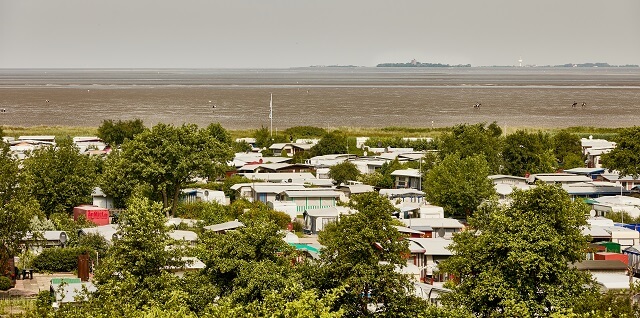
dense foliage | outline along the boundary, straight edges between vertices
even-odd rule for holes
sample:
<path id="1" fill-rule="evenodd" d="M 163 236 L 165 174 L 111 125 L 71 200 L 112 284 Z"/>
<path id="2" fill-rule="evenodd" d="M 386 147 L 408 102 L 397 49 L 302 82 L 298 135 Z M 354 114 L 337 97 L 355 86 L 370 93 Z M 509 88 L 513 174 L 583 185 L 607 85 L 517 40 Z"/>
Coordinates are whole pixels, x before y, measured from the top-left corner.
<path id="1" fill-rule="evenodd" d="M 57 142 L 56 146 L 50 146 L 36 149 L 33 154 L 23 161 L 23 172 L 26 186 L 31 196 L 37 200 L 42 210 L 48 215 L 55 213 L 71 212 L 74 206 L 91 202 L 91 193 L 96 184 L 96 165 L 93 158 L 86 155 L 81 154 L 70 138 L 65 138 Z"/>
<path id="2" fill-rule="evenodd" d="M 13 158 L 8 145 L 0 140 L 0 264 L 4 264 L 12 256 L 17 254 L 20 250 L 20 242 L 30 229 L 31 220 L 40 214 L 39 206 L 37 201 L 30 197 L 25 187 L 21 186 L 25 181 L 20 173 L 18 161 Z M 0 272 L 0 276 L 5 273 Z"/>
<path id="3" fill-rule="evenodd" d="M 493 182 L 488 178 L 489 172 L 489 167 L 483 155 L 475 155 L 464 158 L 462 158 L 456 153 L 446 157 L 427 172 L 424 179 L 424 184 L 425 198 L 431 203 L 443 207 L 446 215 L 461 218 L 465 218 L 471 216 L 480 204 L 484 201 L 491 198 L 495 193 Z"/>
<path id="4" fill-rule="evenodd" d="M 88 253 L 93 260 L 96 252 L 89 248 L 85 247 L 69 248 L 47 248 L 45 249 L 33 259 L 32 267 L 38 271 L 57 272 L 70 272 L 78 269 L 78 256 L 84 253 Z"/>
<path id="5" fill-rule="evenodd" d="M 222 174 L 226 171 L 226 162 L 232 158 L 231 147 L 227 144 L 223 144 L 207 130 L 199 129 L 194 125 L 185 125 L 177 127 L 159 123 L 150 130 L 146 130 L 131 140 L 122 145 L 122 153 L 109 160 L 105 163 L 105 175 L 109 177 L 102 181 L 105 193 L 122 196 L 128 195 L 139 185 L 146 186 L 154 197 L 160 200 L 165 208 L 170 207 L 167 211 L 167 215 L 175 213 L 182 186 L 195 177 L 215 177 Z"/>
<path id="6" fill-rule="evenodd" d="M 450 249 L 454 255 L 439 265 L 439 271 L 455 275 L 454 293 L 445 295 L 443 299 L 449 306 L 467 308 L 477 315 L 487 317 L 534 317 L 547 316 L 561 309 L 574 308 L 584 297 L 591 297 L 596 291 L 592 288 L 584 288 L 592 283 L 588 274 L 568 265 L 584 259 L 584 252 L 587 247 L 587 238 L 582 235 L 580 227 L 586 225 L 586 206 L 578 201 L 572 202 L 567 193 L 558 186 L 539 184 L 529 191 L 516 190 L 512 195 L 513 202 L 507 206 L 501 206 L 494 203 L 486 203 L 469 221 L 471 229 L 454 236 Z"/>
<path id="7" fill-rule="evenodd" d="M 356 166 L 352 162 L 348 161 L 344 161 L 344 162 L 331 166 L 329 170 L 329 177 L 335 181 L 337 185 L 344 183 L 351 180 L 355 181 L 361 173 Z"/>
<path id="8" fill-rule="evenodd" d="M 495 122 L 488 125 L 484 123 L 472 124 L 463 124 L 454 126 L 450 133 L 445 133 L 439 138 L 438 145 L 439 153 L 442 159 L 454 153 L 458 153 L 461 159 L 476 155 L 483 155 L 488 164 L 490 174 L 496 174 L 500 172 L 503 162 L 501 154 L 503 147 L 502 129 Z"/>
<path id="9" fill-rule="evenodd" d="M 504 141 L 505 145 L 502 155 L 504 160 L 504 173 L 516 176 L 523 176 L 527 173 L 533 174 L 538 173 L 549 173 L 554 171 L 557 165 L 557 161 L 554 155 L 554 149 L 549 135 L 541 132 L 529 133 L 523 130 L 519 130 L 514 133 L 507 136 Z"/>
<path id="10" fill-rule="evenodd" d="M 616 148 L 610 152 L 602 155 L 601 158 L 603 166 L 613 170 L 618 170 L 621 176 L 625 176 L 629 175 L 636 178 L 640 177 L 640 126 L 635 126 L 633 127 L 622 130 L 615 140 L 617 143 Z"/>
<path id="11" fill-rule="evenodd" d="M 145 129 L 142 119 L 134 119 L 132 120 L 124 120 L 126 121 L 119 120 L 115 122 L 112 120 L 104 120 L 97 130 L 97 135 L 106 143 L 114 147 L 121 145 L 127 140 L 131 140 Z"/>

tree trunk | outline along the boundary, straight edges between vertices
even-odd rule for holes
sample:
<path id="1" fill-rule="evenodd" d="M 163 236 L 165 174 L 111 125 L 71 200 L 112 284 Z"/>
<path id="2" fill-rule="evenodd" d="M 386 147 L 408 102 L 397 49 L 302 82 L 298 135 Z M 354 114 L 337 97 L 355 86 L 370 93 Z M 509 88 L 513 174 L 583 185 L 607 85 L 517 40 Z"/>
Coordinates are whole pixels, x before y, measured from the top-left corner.
<path id="1" fill-rule="evenodd" d="M 162 192 L 163 202 L 163 207 L 165 210 L 166 215 L 167 219 L 170 215 L 169 214 L 168 205 L 168 201 L 166 188 L 163 188 Z"/>
<path id="2" fill-rule="evenodd" d="M 177 208 L 177 204 L 179 196 L 180 190 L 180 186 L 176 186 L 176 188 L 174 191 L 173 201 L 172 204 L 171 213 L 172 217 L 175 217 L 175 213 Z"/>

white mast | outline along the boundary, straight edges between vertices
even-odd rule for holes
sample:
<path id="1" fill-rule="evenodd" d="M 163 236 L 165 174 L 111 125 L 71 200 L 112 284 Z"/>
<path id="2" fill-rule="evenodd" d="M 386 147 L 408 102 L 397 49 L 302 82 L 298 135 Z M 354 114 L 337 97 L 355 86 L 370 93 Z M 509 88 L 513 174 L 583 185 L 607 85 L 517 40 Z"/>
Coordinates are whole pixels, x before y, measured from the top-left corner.
<path id="1" fill-rule="evenodd" d="M 271 92 L 270 103 L 270 110 L 269 114 L 270 124 L 270 135 L 272 138 L 273 132 L 273 117 L 272 100 L 272 94 Z"/>

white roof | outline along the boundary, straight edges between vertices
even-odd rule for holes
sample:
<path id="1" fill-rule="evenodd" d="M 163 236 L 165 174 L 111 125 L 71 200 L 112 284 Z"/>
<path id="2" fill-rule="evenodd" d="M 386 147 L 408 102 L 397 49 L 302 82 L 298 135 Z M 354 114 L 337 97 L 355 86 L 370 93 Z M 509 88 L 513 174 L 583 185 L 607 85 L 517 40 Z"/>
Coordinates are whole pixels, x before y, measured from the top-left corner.
<path id="1" fill-rule="evenodd" d="M 408 233 L 419 234 L 421 235 L 425 233 L 423 232 L 406 227 L 402 226 L 398 226 L 394 225 L 394 226 L 399 232 L 404 233 Z"/>
<path id="2" fill-rule="evenodd" d="M 175 218 L 169 218 L 165 223 L 166 226 L 177 226 L 183 223 L 188 226 L 191 227 L 195 227 L 199 221 L 200 222 L 202 221 L 200 220 L 191 219 Z"/>
<path id="3" fill-rule="evenodd" d="M 205 229 L 210 230 L 215 232 L 222 231 L 226 231 L 235 229 L 246 226 L 241 222 L 234 220 L 236 221 L 231 221 L 213 225 L 211 225 L 203 227 Z"/>
<path id="4" fill-rule="evenodd" d="M 583 226 L 585 227 L 581 227 L 582 235 L 586 235 L 585 236 L 589 235 L 593 238 L 611 238 L 611 234 L 602 227 L 600 226 Z"/>
<path id="5" fill-rule="evenodd" d="M 304 180 L 311 179 L 317 179 L 312 173 L 308 172 L 302 172 L 300 173 L 245 173 L 244 176 L 249 179 L 262 180 L 269 182 L 281 182 L 282 180 L 295 179 L 300 179 Z"/>
<path id="6" fill-rule="evenodd" d="M 317 217 L 336 217 L 340 215 L 344 215 L 351 214 L 355 213 L 356 211 L 346 207 L 340 206 L 333 207 L 317 209 L 313 209 L 305 210 L 305 213 L 310 216 Z"/>
<path id="7" fill-rule="evenodd" d="M 351 194 L 357 194 L 369 192 L 373 192 L 374 190 L 373 186 L 364 184 L 356 184 L 352 185 L 346 185 L 339 187 L 342 189 L 348 189 Z"/>
<path id="8" fill-rule="evenodd" d="M 606 203 L 610 204 L 621 205 L 640 206 L 640 198 L 637 198 L 628 196 L 624 196 L 616 195 L 617 196 L 612 196 L 600 197 L 596 199 L 595 200 L 600 203 Z"/>
<path id="9" fill-rule="evenodd" d="M 595 156 L 604 154 L 610 152 L 613 148 L 613 147 L 611 148 L 590 148 L 586 150 L 587 155 L 591 155 Z"/>
<path id="10" fill-rule="evenodd" d="M 593 216 L 595 217 L 591 217 L 586 220 L 587 222 L 590 226 L 614 226 L 614 222 L 610 219 L 603 217 L 597 216 Z"/>
<path id="11" fill-rule="evenodd" d="M 596 272 L 592 272 L 591 274 L 596 282 L 604 287 L 605 290 L 618 289 L 629 289 L 629 276 L 622 274 L 608 273 Z M 638 281 L 638 278 L 631 278 L 634 282 Z"/>
<path id="12" fill-rule="evenodd" d="M 454 228 L 461 229 L 465 226 L 456 219 L 448 218 L 412 218 L 410 219 L 402 219 L 401 221 L 409 227 L 418 227 L 429 226 L 435 229 L 438 228 Z"/>
<path id="13" fill-rule="evenodd" d="M 442 238 L 408 238 L 408 240 L 412 241 L 420 245 L 425 249 L 425 255 L 452 255 L 451 251 L 447 248 L 452 242 L 451 240 L 447 240 Z"/>
<path id="14" fill-rule="evenodd" d="M 302 190 L 285 190 L 284 192 L 287 196 L 291 198 L 310 197 L 339 197 L 341 193 L 338 191 L 325 189 L 321 188 L 317 190 L 313 190 L 313 188 Z"/>
<path id="15" fill-rule="evenodd" d="M 616 145 L 616 143 L 603 139 L 583 138 L 581 138 L 581 146 L 584 147 L 606 147 L 610 146 L 612 147 Z"/>
<path id="16" fill-rule="evenodd" d="M 508 175 L 504 175 L 498 174 L 500 175 L 491 175 L 487 177 L 492 180 L 501 179 L 511 179 L 525 181 L 526 179 L 527 178 L 523 177 Z"/>
<path id="17" fill-rule="evenodd" d="M 409 249 L 411 253 L 419 253 L 423 254 L 427 251 L 421 245 L 413 241 L 409 241 Z"/>
<path id="18" fill-rule="evenodd" d="M 401 170 L 396 170 L 394 171 L 389 175 L 394 176 L 403 176 L 414 177 L 418 178 L 421 177 L 420 171 L 417 169 L 403 169 Z"/>
<path id="19" fill-rule="evenodd" d="M 253 188 L 256 193 L 274 193 L 278 194 L 284 192 L 288 190 L 305 190 L 306 188 L 301 184 L 278 183 L 266 184 L 256 184 Z"/>
<path id="20" fill-rule="evenodd" d="M 199 259 L 195 257 L 181 257 L 182 261 L 185 261 L 185 268 L 188 269 L 202 269 L 206 268 L 206 265 Z"/>
<path id="21" fill-rule="evenodd" d="M 514 188 L 522 190 L 528 190 L 533 187 L 531 186 L 533 185 L 523 184 L 512 184 L 498 183 L 500 184 L 495 184 L 494 187 L 495 188 L 497 193 L 501 195 L 508 195 L 512 193 L 514 189 Z"/>
<path id="22" fill-rule="evenodd" d="M 564 172 L 576 174 L 591 174 L 600 171 L 604 170 L 604 168 L 590 168 L 578 167 L 580 168 L 576 168 L 568 169 L 564 170 Z"/>
<path id="23" fill-rule="evenodd" d="M 383 196 L 391 197 L 404 196 L 424 196 L 425 194 L 424 192 L 414 189 L 380 189 L 379 194 Z"/>
<path id="24" fill-rule="evenodd" d="M 196 241 L 198 237 L 196 233 L 191 231 L 179 230 L 173 230 L 169 232 L 168 231 L 168 236 L 173 239 L 178 240 L 192 241 Z"/>
<path id="25" fill-rule="evenodd" d="M 112 242 L 113 236 L 117 232 L 118 228 L 118 224 L 107 224 L 109 225 L 96 226 L 98 227 L 85 228 L 81 229 L 82 232 L 86 234 L 98 234 L 105 238 L 106 241 L 111 242 Z"/>
<path id="26" fill-rule="evenodd" d="M 74 143 L 85 142 L 102 142 L 102 141 L 99 137 L 95 136 L 80 136 L 76 137 L 72 137 L 74 138 L 72 139 Z"/>
<path id="27" fill-rule="evenodd" d="M 98 290 L 92 282 L 70 283 L 65 282 L 64 284 L 50 284 L 50 286 L 54 291 L 55 296 L 55 300 L 58 304 L 65 303 L 76 302 L 77 297 L 84 293 L 83 292 L 85 287 L 89 294 Z M 87 299 L 86 295 L 80 299 L 85 300 Z"/>
<path id="28" fill-rule="evenodd" d="M 51 142 L 55 141 L 55 136 L 51 135 L 34 135 L 32 136 L 20 136 L 19 135 L 18 140 L 30 140 L 43 141 L 47 141 Z"/>
<path id="29" fill-rule="evenodd" d="M 535 179 L 540 180 L 544 182 L 589 182 L 593 180 L 586 176 L 581 175 L 577 175 L 565 173 L 557 173 L 555 174 L 536 174 L 532 175 Z"/>

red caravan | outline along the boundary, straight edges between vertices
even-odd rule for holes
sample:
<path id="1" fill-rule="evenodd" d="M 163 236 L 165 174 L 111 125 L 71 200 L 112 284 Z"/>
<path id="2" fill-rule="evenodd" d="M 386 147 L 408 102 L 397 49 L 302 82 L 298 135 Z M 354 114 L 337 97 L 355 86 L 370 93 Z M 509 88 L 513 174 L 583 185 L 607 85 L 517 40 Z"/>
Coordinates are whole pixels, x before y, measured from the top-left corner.
<path id="1" fill-rule="evenodd" d="M 77 221 L 80 215 L 84 215 L 87 220 L 92 222 L 99 226 L 102 225 L 106 225 L 110 224 L 109 213 L 108 209 L 94 206 L 90 205 L 81 205 L 83 206 L 74 207 L 73 213 L 74 215 L 74 220 Z"/>

